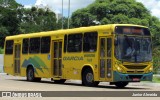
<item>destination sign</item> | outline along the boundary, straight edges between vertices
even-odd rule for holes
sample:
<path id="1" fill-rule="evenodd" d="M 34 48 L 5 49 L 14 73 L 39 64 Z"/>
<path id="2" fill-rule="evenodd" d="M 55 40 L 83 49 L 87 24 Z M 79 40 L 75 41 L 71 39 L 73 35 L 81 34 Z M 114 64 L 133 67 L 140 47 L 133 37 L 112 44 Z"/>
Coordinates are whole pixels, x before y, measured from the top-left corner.
<path id="1" fill-rule="evenodd" d="M 135 26 L 116 26 L 115 28 L 115 32 L 116 34 L 120 34 L 133 35 L 145 35 L 150 36 L 150 31 L 146 28 Z"/>

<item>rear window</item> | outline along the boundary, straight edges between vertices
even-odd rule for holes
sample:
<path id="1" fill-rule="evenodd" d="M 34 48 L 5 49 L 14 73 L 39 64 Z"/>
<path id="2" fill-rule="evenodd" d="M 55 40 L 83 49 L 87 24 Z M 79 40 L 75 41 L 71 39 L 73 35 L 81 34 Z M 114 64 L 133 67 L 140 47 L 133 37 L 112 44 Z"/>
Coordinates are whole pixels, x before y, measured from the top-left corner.
<path id="1" fill-rule="evenodd" d="M 13 54 L 13 47 L 14 41 L 12 40 L 8 40 L 6 41 L 5 50 L 5 54 Z"/>

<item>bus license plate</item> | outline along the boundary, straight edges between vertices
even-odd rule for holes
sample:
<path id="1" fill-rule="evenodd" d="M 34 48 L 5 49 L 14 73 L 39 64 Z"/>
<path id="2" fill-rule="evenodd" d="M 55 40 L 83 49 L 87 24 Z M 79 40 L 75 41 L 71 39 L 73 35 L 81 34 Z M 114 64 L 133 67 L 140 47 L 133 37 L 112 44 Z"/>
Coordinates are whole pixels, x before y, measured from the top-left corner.
<path id="1" fill-rule="evenodd" d="M 138 78 L 133 78 L 133 81 L 140 81 L 140 79 Z"/>

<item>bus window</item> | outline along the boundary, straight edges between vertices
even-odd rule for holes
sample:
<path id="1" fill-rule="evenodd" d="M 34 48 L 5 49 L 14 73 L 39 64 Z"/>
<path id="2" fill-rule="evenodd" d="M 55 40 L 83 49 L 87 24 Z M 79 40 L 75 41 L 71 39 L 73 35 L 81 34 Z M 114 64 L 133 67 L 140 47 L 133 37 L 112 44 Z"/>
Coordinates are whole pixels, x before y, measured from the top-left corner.
<path id="1" fill-rule="evenodd" d="M 68 35 L 68 46 L 67 51 L 70 52 L 81 52 L 82 50 L 82 33 L 78 33 L 80 34 L 72 34 Z"/>
<path id="2" fill-rule="evenodd" d="M 64 52 L 68 51 L 67 50 L 67 35 L 65 35 L 64 40 Z"/>
<path id="3" fill-rule="evenodd" d="M 30 43 L 29 52 L 32 53 L 39 53 L 40 51 L 40 38 L 38 37 L 34 38 L 30 38 Z"/>
<path id="4" fill-rule="evenodd" d="M 51 38 L 49 37 L 42 37 L 41 40 L 41 53 L 49 53 L 50 51 L 50 44 Z"/>
<path id="5" fill-rule="evenodd" d="M 22 53 L 25 54 L 29 53 L 28 52 L 29 40 L 30 39 L 23 39 L 23 40 Z"/>
<path id="6" fill-rule="evenodd" d="M 111 57 L 112 51 L 112 39 L 111 38 L 107 38 L 107 57 Z"/>
<path id="7" fill-rule="evenodd" d="M 14 44 L 13 40 L 8 40 L 6 41 L 5 54 L 13 54 L 13 42 Z"/>
<path id="8" fill-rule="evenodd" d="M 97 47 L 97 36 L 98 36 L 97 32 L 88 32 L 84 33 L 83 47 L 83 51 L 86 52 L 95 52 Z"/>

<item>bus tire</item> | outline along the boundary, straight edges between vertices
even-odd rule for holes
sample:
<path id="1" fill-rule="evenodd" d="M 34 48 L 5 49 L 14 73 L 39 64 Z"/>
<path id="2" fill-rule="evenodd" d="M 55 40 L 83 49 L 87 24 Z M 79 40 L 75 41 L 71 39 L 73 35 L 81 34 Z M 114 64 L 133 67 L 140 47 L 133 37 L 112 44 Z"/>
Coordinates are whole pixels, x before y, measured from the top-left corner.
<path id="1" fill-rule="evenodd" d="M 41 81 L 41 78 L 36 78 L 34 75 L 34 69 L 31 67 L 30 66 L 27 70 L 27 81 L 29 81 L 34 82 L 32 81 L 37 82 Z"/>
<path id="2" fill-rule="evenodd" d="M 62 79 L 58 80 L 54 80 L 54 83 L 62 84 L 67 80 L 65 79 Z"/>
<path id="3" fill-rule="evenodd" d="M 94 81 L 94 77 L 93 72 L 90 68 L 86 68 L 88 69 L 85 69 L 82 75 L 82 85 L 89 86 L 91 87 L 98 86 L 99 82 L 100 81 Z"/>
<path id="4" fill-rule="evenodd" d="M 128 85 L 129 82 L 116 82 L 114 83 L 116 87 L 121 88 L 123 88 Z"/>
<path id="5" fill-rule="evenodd" d="M 32 67 L 29 67 L 27 70 L 27 81 L 31 81 L 31 82 L 35 81 L 34 70 Z"/>

